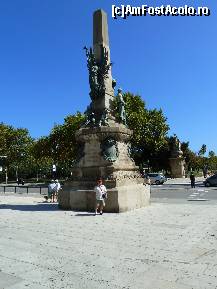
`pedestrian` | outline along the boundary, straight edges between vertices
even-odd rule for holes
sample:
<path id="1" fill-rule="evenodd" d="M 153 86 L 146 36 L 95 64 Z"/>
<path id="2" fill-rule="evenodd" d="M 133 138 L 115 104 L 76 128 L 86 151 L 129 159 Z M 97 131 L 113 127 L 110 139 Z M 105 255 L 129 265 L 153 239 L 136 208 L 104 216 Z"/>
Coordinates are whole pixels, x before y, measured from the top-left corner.
<path id="1" fill-rule="evenodd" d="M 58 201 L 58 193 L 61 188 L 61 186 L 57 178 L 55 181 L 55 183 L 56 185 L 54 189 L 55 193 L 56 201 Z"/>
<path id="2" fill-rule="evenodd" d="M 99 208 L 100 212 L 100 216 L 101 215 L 103 214 L 103 210 L 105 206 L 105 201 L 107 198 L 107 190 L 105 186 L 104 186 L 101 178 L 97 179 L 97 184 L 94 189 L 94 190 L 96 194 L 96 199 L 95 214 L 97 214 Z"/>
<path id="3" fill-rule="evenodd" d="M 50 184 L 48 186 L 48 199 L 51 199 L 52 202 L 54 202 L 55 192 L 56 182 L 55 184 L 54 180 L 51 180 Z"/>
<path id="4" fill-rule="evenodd" d="M 195 188 L 195 176 L 193 172 L 191 172 L 190 177 L 191 184 L 191 188 Z"/>

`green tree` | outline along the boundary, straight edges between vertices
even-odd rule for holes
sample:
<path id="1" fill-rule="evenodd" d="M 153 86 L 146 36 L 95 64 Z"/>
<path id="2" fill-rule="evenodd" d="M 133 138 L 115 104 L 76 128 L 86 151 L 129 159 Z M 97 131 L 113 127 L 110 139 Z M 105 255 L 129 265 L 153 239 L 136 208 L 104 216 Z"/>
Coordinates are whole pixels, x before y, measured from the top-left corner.
<path id="1" fill-rule="evenodd" d="M 77 143 L 75 135 L 77 130 L 80 128 L 84 120 L 84 116 L 79 111 L 74 115 L 70 115 L 65 118 L 63 125 L 55 125 L 50 134 L 46 137 L 39 138 L 35 143 L 33 147 L 32 152 L 38 167 L 42 170 L 47 172 L 47 168 L 49 165 L 51 171 L 52 164 L 56 164 L 58 173 L 60 174 L 66 175 L 70 173 L 70 169 L 72 166 L 76 158 L 77 152 L 79 148 L 79 144 Z"/>
<path id="2" fill-rule="evenodd" d="M 211 172 L 216 172 L 217 170 L 217 156 L 216 156 L 214 151 L 209 151 L 207 162 L 209 170 L 213 171 Z"/>
<path id="3" fill-rule="evenodd" d="M 159 166 L 160 165 L 158 157 L 159 152 L 167 147 L 167 143 L 166 136 L 169 129 L 166 118 L 163 114 L 162 110 L 152 109 L 154 110 L 148 110 L 145 105 L 145 102 L 141 98 L 141 96 L 132 94 L 128 92 L 129 93 L 124 94 L 124 98 L 126 106 L 127 122 L 129 128 L 133 130 L 133 136 L 131 141 L 132 147 L 132 153 L 135 160 L 137 164 L 141 164 L 148 161 L 152 167 L 156 164 L 156 158 Z"/>
<path id="4" fill-rule="evenodd" d="M 198 153 L 199 156 L 204 156 L 206 152 L 207 148 L 205 144 L 204 143 L 201 147 L 201 148 Z"/>
<path id="5" fill-rule="evenodd" d="M 23 128 L 18 128 L 16 129 L 11 126 L 7 125 L 3 123 L 0 123 L 0 155 L 5 155 L 7 156 L 6 163 L 10 177 L 15 175 L 18 176 L 18 169 L 22 174 L 23 172 L 23 168 L 27 166 L 28 163 L 29 165 L 30 150 L 33 140 L 30 136 L 28 130 Z"/>
<path id="6" fill-rule="evenodd" d="M 209 158 L 211 158 L 215 157 L 215 152 L 211 150 L 211 152 L 210 150 L 208 154 Z"/>

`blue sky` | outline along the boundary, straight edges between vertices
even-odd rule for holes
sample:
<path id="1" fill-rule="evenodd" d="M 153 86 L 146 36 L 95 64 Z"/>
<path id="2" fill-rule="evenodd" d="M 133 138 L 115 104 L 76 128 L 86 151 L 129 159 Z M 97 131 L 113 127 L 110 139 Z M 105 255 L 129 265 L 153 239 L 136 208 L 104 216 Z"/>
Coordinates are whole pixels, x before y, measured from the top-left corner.
<path id="1" fill-rule="evenodd" d="M 1 101 L 0 114 L 0 121 L 18 127 L 26 127 L 34 138 L 49 134 L 55 122 L 59 124 L 63 123 L 64 117 L 77 111 L 84 111 L 90 100 L 87 68 L 83 47 L 92 45 L 92 14 L 95 9 L 102 8 L 108 13 L 111 55 L 114 64 L 113 71 L 113 76 L 124 91 L 140 94 L 145 101 L 148 108 L 161 108 L 166 116 L 171 129 L 170 134 L 176 133 L 181 141 L 189 141 L 192 149 L 197 152 L 204 142 L 209 150 L 217 151 L 217 135 L 214 127 L 217 122 L 217 25 L 216 0 L 198 1 L 179 0 L 157 1 L 146 1 L 132 0 L 126 1 L 94 0 L 90 1 L 84 0 L 77 1 L 71 0 L 8 0 L 0 2 L 0 97 Z M 156 6 L 169 4 L 179 6 L 186 4 L 193 6 L 209 6 L 212 15 L 208 17 L 149 17 L 130 17 L 125 20 L 121 19 L 114 20 L 111 16 L 111 8 L 112 4 L 118 5 L 123 4 Z"/>

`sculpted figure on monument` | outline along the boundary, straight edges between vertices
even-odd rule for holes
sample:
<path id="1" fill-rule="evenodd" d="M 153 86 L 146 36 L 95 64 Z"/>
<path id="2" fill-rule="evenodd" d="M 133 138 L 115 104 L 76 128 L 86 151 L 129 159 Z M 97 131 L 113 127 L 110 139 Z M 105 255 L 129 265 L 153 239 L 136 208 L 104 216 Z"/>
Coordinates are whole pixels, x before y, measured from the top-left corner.
<path id="1" fill-rule="evenodd" d="M 181 151 L 181 144 L 176 134 L 174 134 L 173 141 L 173 150 L 176 151 Z"/>
<path id="2" fill-rule="evenodd" d="M 86 119 L 84 125 L 86 126 L 91 125 L 95 125 L 96 123 L 95 115 L 92 108 L 92 103 L 90 103 L 89 107 L 88 105 L 86 111 L 84 112 Z"/>
<path id="3" fill-rule="evenodd" d="M 91 47 L 89 50 L 86 46 L 84 48 L 86 52 L 87 61 L 87 65 L 89 73 L 89 78 L 90 92 L 90 96 L 93 101 L 97 96 L 99 88 L 98 79 L 98 66 L 97 66 L 94 54 Z"/>
<path id="4" fill-rule="evenodd" d="M 126 119 L 125 104 L 122 93 L 122 89 L 120 88 L 119 87 L 117 97 L 118 107 L 118 111 L 121 123 L 122 122 L 125 126 L 126 124 Z"/>
<path id="5" fill-rule="evenodd" d="M 101 117 L 99 122 L 99 126 L 108 126 L 109 122 L 108 124 L 108 110 L 106 109 L 104 109 L 101 115 Z"/>
<path id="6" fill-rule="evenodd" d="M 115 89 L 117 83 L 115 79 L 112 79 L 112 88 Z"/>
<path id="7" fill-rule="evenodd" d="M 171 145 L 172 145 L 171 148 L 171 153 L 172 157 L 180 157 L 184 154 L 183 153 L 181 149 L 181 143 L 178 138 L 176 134 L 174 134 L 174 136 L 170 139 L 172 140 Z"/>
<path id="8" fill-rule="evenodd" d="M 86 52 L 87 61 L 87 65 L 89 73 L 90 94 L 92 101 L 94 101 L 99 98 L 105 94 L 106 85 L 105 84 L 105 80 L 110 76 L 108 76 L 110 68 L 112 64 L 108 62 L 108 53 L 106 49 L 102 44 L 101 47 L 101 61 L 97 64 L 92 48 L 89 49 L 85 46 L 84 48 Z"/>
<path id="9" fill-rule="evenodd" d="M 109 71 L 110 69 L 112 64 L 110 62 L 109 64 L 109 59 L 108 52 L 105 47 L 104 48 L 102 44 L 101 46 L 101 60 L 99 64 L 98 65 L 99 71 L 98 76 L 100 93 L 104 93 L 106 88 L 105 81 L 109 76 L 108 77 Z"/>

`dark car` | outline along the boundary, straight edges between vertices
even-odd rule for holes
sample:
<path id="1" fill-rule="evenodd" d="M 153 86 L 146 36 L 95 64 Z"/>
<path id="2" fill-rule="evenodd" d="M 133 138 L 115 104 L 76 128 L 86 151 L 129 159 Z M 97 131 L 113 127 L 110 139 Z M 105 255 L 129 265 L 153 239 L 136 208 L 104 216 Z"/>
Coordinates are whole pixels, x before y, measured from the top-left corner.
<path id="1" fill-rule="evenodd" d="M 20 184 L 24 185 L 24 180 L 22 178 L 18 178 L 17 183 L 19 186 Z"/>
<path id="2" fill-rule="evenodd" d="M 212 176 L 207 178 L 204 182 L 204 185 L 207 187 L 212 186 L 216 186 L 217 184 L 217 174 L 216 174 Z"/>

